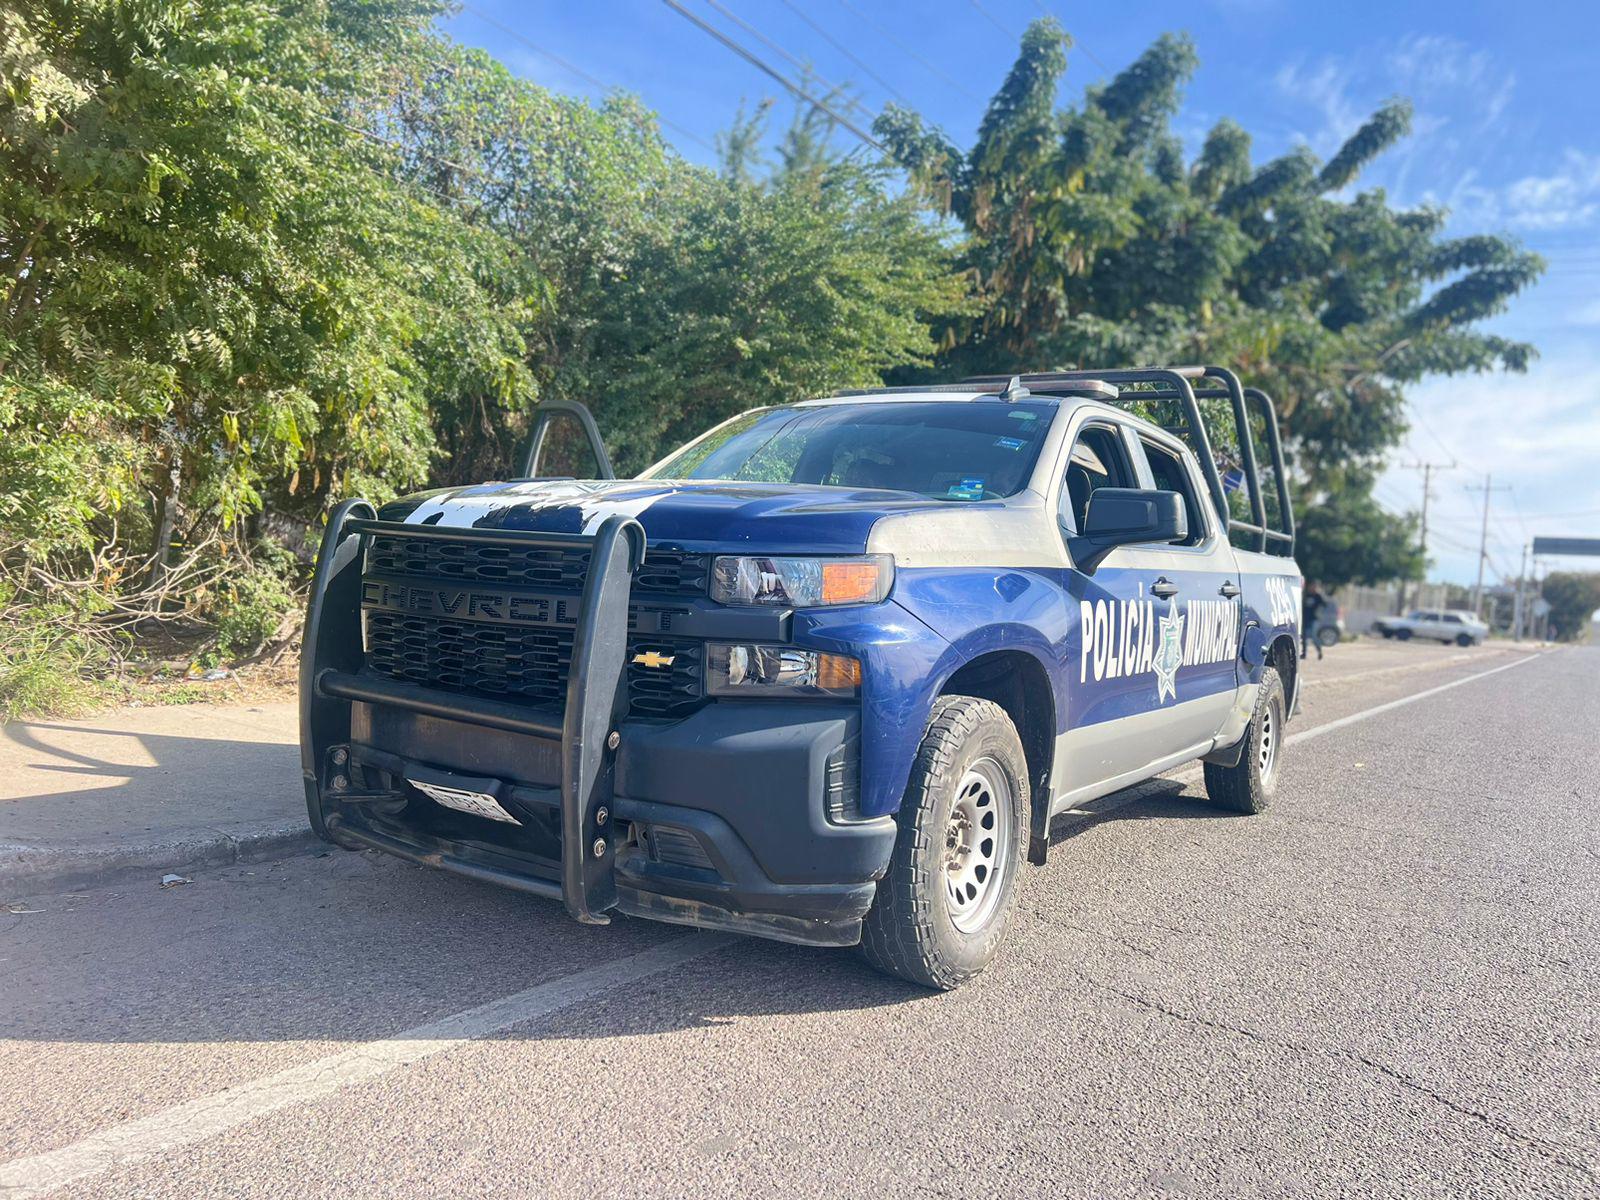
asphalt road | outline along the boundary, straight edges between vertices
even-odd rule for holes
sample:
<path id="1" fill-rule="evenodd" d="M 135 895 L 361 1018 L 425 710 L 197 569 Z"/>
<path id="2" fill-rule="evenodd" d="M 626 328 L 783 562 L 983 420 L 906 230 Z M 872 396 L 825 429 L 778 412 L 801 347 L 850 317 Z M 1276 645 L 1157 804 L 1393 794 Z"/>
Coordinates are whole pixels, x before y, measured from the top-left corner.
<path id="1" fill-rule="evenodd" d="M 569 923 L 554 905 L 373 856 L 338 852 L 196 873 L 194 883 L 161 892 L 152 881 L 30 900 L 0 925 L 0 1196 L 114 1197 L 508 1195 L 567 1196 L 1600 1196 L 1600 650 L 1463 653 L 1416 646 L 1336 654 L 1311 672 L 1276 807 L 1260 818 L 1226 817 L 1204 807 L 1191 773 L 1157 781 L 1058 820 L 1049 866 L 1027 875 L 1018 922 L 997 965 L 965 990 L 930 996 L 874 974 L 851 955 L 698 933 L 629 920 L 596 930 Z"/>

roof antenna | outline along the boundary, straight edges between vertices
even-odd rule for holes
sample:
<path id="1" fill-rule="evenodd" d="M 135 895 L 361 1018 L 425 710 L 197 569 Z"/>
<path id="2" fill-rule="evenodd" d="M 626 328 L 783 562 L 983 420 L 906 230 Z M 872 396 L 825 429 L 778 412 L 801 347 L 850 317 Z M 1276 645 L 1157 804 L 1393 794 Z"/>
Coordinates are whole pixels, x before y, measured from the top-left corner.
<path id="1" fill-rule="evenodd" d="M 1030 396 L 1031 392 L 1023 386 L 1019 375 L 1013 375 L 1005 389 L 1000 394 L 999 398 L 1003 401 L 1010 403 Z"/>

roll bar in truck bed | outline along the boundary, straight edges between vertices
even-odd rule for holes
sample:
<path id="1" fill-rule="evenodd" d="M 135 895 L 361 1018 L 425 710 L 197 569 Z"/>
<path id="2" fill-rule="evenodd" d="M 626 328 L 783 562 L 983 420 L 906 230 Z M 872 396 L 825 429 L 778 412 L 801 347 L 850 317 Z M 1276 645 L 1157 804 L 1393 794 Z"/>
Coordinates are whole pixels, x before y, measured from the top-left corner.
<path id="1" fill-rule="evenodd" d="M 1171 430 L 1186 437 L 1200 464 L 1217 509 L 1230 534 L 1244 534 L 1252 544 L 1240 548 L 1292 557 L 1295 540 L 1294 520 L 1275 407 L 1269 396 L 1259 388 L 1244 388 L 1236 374 L 1225 366 L 1188 366 L 1066 371 L 976 376 L 962 381 L 967 385 L 1004 387 L 1014 378 L 1034 393 L 1044 394 L 1097 380 L 1117 387 L 1120 395 L 1107 403 L 1160 402 L 1179 404 L 1186 423 Z M 1251 514 L 1249 522 L 1232 517 L 1225 487 L 1217 466 L 1198 401 L 1226 399 L 1230 403 Z M 1273 472 L 1280 529 L 1269 525 L 1250 419 L 1252 404 L 1260 414 Z"/>

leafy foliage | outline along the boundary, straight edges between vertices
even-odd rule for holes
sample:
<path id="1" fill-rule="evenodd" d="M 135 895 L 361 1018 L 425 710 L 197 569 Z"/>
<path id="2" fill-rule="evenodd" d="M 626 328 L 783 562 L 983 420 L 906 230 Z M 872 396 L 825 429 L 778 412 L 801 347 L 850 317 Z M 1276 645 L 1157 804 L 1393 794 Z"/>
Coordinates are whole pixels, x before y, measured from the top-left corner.
<path id="1" fill-rule="evenodd" d="M 728 182 L 671 154 L 647 111 L 621 94 L 596 107 L 544 91 L 433 31 L 444 0 L 217 1 L 19 0 L 0 8 L 0 567 L 7 620 L 69 599 L 73 625 L 98 631 L 201 620 L 230 652 L 244 653 L 297 606 L 284 562 L 261 549 L 266 533 L 299 550 L 333 502 L 353 493 L 378 499 L 425 484 L 504 476 L 541 393 L 589 399 L 613 432 L 620 465 L 641 466 L 672 440 L 735 407 L 860 383 L 932 355 L 926 315 L 959 311 L 964 288 L 952 275 L 944 236 L 873 172 L 818 155 L 818 128 L 800 129 L 786 142 L 781 180 Z"/>
<path id="2" fill-rule="evenodd" d="M 1401 99 L 1384 104 L 1325 165 L 1303 148 L 1252 168 L 1248 133 L 1226 118 L 1212 129 L 1195 161 L 1186 164 L 1168 123 L 1198 59 L 1186 38 L 1164 36 L 1106 86 L 1089 88 L 1081 105 L 1061 110 L 1053 102 L 1071 45 L 1058 24 L 1045 18 L 1027 30 L 1018 60 L 992 101 L 973 148 L 964 153 L 911 112 L 892 108 L 875 126 L 928 205 L 959 220 L 969 235 L 961 261 L 979 288 L 981 312 L 943 325 L 943 372 L 974 373 L 1154 362 L 1227 363 L 1275 397 L 1283 422 L 1302 510 L 1304 555 L 1328 582 L 1420 572 L 1418 556 L 1402 552 L 1404 528 L 1382 514 L 1369 497 L 1374 467 L 1405 432 L 1404 386 L 1430 374 L 1526 368 L 1533 348 L 1473 329 L 1538 277 L 1544 263 L 1506 239 L 1487 235 L 1440 241 L 1441 210 L 1394 210 L 1380 189 L 1346 195 L 1365 166 L 1410 131 L 1410 107 Z M 1359 529 L 1368 539 L 1360 549 L 1347 537 Z M 1345 551 L 1356 555 L 1343 570 L 1334 565 Z"/>
<path id="3" fill-rule="evenodd" d="M 1541 595 L 1551 606 L 1549 620 L 1552 633 L 1558 640 L 1567 641 L 1581 640 L 1587 633 L 1592 617 L 1600 608 L 1600 573 L 1553 572 L 1543 580 Z"/>

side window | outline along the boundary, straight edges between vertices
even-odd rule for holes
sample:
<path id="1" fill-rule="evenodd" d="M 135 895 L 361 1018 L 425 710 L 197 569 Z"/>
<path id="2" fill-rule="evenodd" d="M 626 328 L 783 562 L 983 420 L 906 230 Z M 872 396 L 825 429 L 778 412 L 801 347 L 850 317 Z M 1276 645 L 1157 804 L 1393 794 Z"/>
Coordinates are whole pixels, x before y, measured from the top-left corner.
<path id="1" fill-rule="evenodd" d="M 1206 528 L 1195 494 L 1192 477 L 1179 456 L 1151 441 L 1141 438 L 1141 444 L 1152 475 L 1154 487 L 1159 490 L 1178 492 L 1184 499 L 1189 535 L 1172 544 L 1188 546 L 1198 545 L 1202 541 Z"/>
<path id="2" fill-rule="evenodd" d="M 1090 499 L 1094 492 L 1104 487 L 1129 488 L 1138 486 L 1119 433 L 1108 425 L 1090 425 L 1081 430 L 1073 447 L 1066 473 L 1060 501 L 1060 516 L 1074 534 L 1084 529 Z"/>
<path id="3" fill-rule="evenodd" d="M 1459 625 L 1463 623 L 1460 616 L 1452 613 L 1445 613 L 1442 619 L 1447 623 Z"/>

